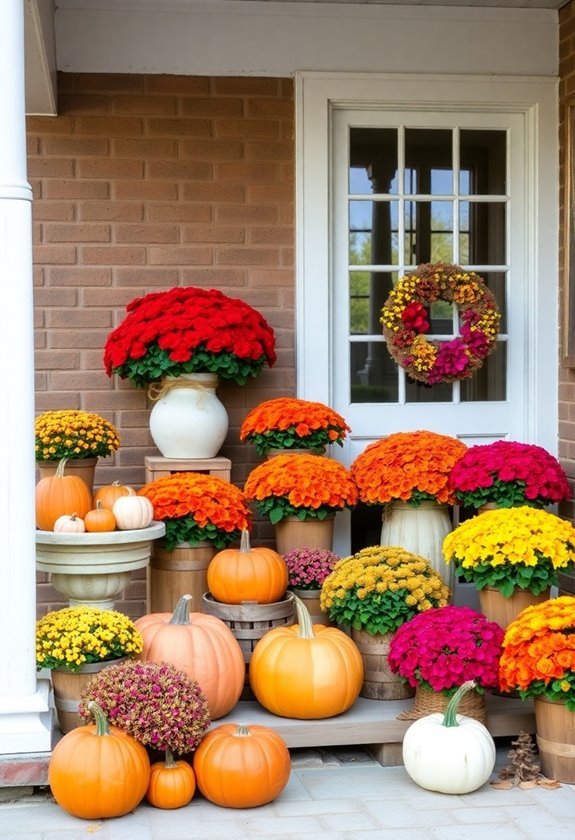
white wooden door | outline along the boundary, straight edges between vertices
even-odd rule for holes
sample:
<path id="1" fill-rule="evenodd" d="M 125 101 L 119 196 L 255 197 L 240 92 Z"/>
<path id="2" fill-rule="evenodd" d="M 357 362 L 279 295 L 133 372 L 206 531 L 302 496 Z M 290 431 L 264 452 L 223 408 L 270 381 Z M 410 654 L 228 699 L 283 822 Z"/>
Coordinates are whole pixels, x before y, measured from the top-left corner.
<path id="1" fill-rule="evenodd" d="M 393 432 L 424 428 L 459 437 L 470 445 L 505 438 L 539 443 L 556 450 L 556 369 L 557 365 L 556 270 L 556 202 L 555 138 L 543 116 L 556 119 L 549 83 L 519 88 L 517 81 L 495 88 L 484 80 L 450 81 L 433 79 L 387 78 L 332 79 L 323 76 L 299 79 L 300 155 L 299 162 L 299 228 L 298 389 L 301 397 L 326 401 L 347 418 L 353 430 L 345 449 L 333 454 L 348 465 L 371 442 Z M 471 381 L 428 388 L 409 381 L 387 351 L 379 322 L 381 307 L 396 280 L 420 262 L 455 262 L 482 275 L 496 296 L 503 316 L 496 350 Z M 341 553 L 375 541 L 380 511 L 358 511 L 338 518 L 336 549 Z M 431 313 L 433 334 L 457 334 L 457 313 L 442 305 Z"/>

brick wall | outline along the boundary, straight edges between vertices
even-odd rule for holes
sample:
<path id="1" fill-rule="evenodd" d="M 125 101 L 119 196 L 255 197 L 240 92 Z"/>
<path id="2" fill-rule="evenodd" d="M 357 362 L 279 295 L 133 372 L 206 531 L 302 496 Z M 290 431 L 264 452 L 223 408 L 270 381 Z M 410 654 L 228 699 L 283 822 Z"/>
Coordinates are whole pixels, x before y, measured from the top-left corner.
<path id="1" fill-rule="evenodd" d="M 115 480 L 141 487 L 144 481 L 143 456 L 157 453 L 148 432 L 149 405 L 145 392 L 105 375 L 102 363 L 103 346 L 109 331 L 123 319 L 125 305 L 136 296 L 181 285 L 213 286 L 258 308 L 276 330 L 277 364 L 243 387 L 222 384 L 218 392 L 230 415 L 230 431 L 221 454 L 233 460 L 232 480 L 240 485 L 259 456 L 239 442 L 238 428 L 248 410 L 264 399 L 294 392 L 294 89 L 290 79 L 60 74 L 58 117 L 31 117 L 28 121 L 29 178 L 34 190 L 36 369 L 36 409 L 79 408 L 100 413 L 118 426 L 123 445 L 114 457 L 98 464 L 96 484 Z M 62 605 L 44 575 L 38 578 L 39 612 Z M 143 582 L 140 578 L 127 591 L 125 609 L 132 614 L 142 614 Z M 261 539 L 271 535 L 263 522 L 259 524 Z"/>
<path id="2" fill-rule="evenodd" d="M 560 30 L 560 78 L 559 91 L 561 111 L 560 136 L 560 207 L 561 211 L 560 238 L 560 276 L 562 280 L 560 287 L 563 292 L 564 261 L 563 238 L 565 233 L 564 226 L 566 155 L 564 108 L 565 100 L 575 94 L 575 1 L 560 10 L 559 14 Z M 575 482 L 575 370 L 559 366 L 559 457 L 570 478 Z M 562 507 L 561 513 L 573 520 L 575 516 L 575 504 L 569 503 Z M 558 310 L 563 313 L 566 302 L 561 294 Z M 571 301 L 571 307 L 575 306 L 575 301 Z"/>

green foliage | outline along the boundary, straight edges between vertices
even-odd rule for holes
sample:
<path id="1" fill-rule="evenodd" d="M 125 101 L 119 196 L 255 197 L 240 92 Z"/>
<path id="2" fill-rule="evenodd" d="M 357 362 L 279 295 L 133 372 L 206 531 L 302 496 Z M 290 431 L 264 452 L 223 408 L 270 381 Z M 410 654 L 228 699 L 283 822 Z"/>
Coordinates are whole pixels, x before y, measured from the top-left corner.
<path id="1" fill-rule="evenodd" d="M 216 548 L 223 549 L 235 540 L 240 540 L 241 534 L 239 530 L 224 532 L 214 524 L 208 523 L 203 527 L 199 527 L 193 518 L 184 516 L 180 518 L 165 521 L 166 533 L 163 541 L 167 550 L 172 550 L 178 545 L 183 543 L 193 546 L 199 542 L 208 541 Z"/>
<path id="2" fill-rule="evenodd" d="M 505 597 L 510 597 L 516 589 L 525 590 L 537 595 L 558 583 L 557 573 L 548 559 L 542 558 L 537 566 L 528 566 L 522 563 L 493 566 L 488 562 L 479 563 L 470 568 L 464 568 L 456 561 L 456 572 L 467 581 L 475 584 L 476 588 L 480 590 L 487 586 L 494 587 Z"/>
<path id="3" fill-rule="evenodd" d="M 161 349 L 156 345 L 148 345 L 145 356 L 139 359 L 131 359 L 114 370 L 122 378 L 128 378 L 138 387 L 146 387 L 150 382 L 158 381 L 167 376 L 179 376 L 183 373 L 197 373 L 206 372 L 216 374 L 222 379 L 234 382 L 239 385 L 244 385 L 250 376 L 256 376 L 262 369 L 266 361 L 265 355 L 256 360 L 247 360 L 241 359 L 229 352 L 213 353 L 201 347 L 194 349 L 193 357 L 187 362 L 175 362 L 170 359 L 168 352 Z"/>

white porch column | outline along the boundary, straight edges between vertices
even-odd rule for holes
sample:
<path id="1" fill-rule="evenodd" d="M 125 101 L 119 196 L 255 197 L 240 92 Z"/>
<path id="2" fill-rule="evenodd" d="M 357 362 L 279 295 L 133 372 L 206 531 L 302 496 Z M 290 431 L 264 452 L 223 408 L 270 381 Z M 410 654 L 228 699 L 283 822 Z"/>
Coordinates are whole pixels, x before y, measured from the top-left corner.
<path id="1" fill-rule="evenodd" d="M 31 189 L 26 180 L 25 94 L 24 75 L 24 0 L 3 0 L 0 30 L 0 161 L 0 344 L 2 355 L 2 397 L 0 405 L 0 443 L 2 454 L 0 473 L 0 507 L 4 512 L 0 553 L 0 754 L 41 752 L 50 750 L 52 723 L 48 703 L 48 681 L 36 679 L 35 656 L 35 588 L 34 437 L 33 429 L 34 403 Z"/>

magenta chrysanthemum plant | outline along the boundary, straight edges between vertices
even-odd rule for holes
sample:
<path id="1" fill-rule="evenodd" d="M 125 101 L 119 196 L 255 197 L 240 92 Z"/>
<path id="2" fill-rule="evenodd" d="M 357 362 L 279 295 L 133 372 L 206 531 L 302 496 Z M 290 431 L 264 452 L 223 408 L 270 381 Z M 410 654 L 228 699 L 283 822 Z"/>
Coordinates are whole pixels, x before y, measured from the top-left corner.
<path id="1" fill-rule="evenodd" d="M 88 702 L 93 700 L 101 707 L 111 724 L 126 732 L 144 745 L 159 751 L 169 750 L 177 754 L 188 753 L 196 748 L 210 723 L 208 703 L 197 682 L 189 678 L 185 672 L 170 664 L 133 661 L 128 661 L 106 668 L 92 677 L 81 694 L 79 713 L 85 720 L 91 721 L 91 714 L 88 709 Z"/>
<path id="2" fill-rule="evenodd" d="M 292 550 L 283 556 L 288 569 L 289 586 L 293 588 L 312 590 L 320 590 L 324 580 L 329 574 L 340 557 L 329 550 L 300 547 Z"/>
<path id="3" fill-rule="evenodd" d="M 540 446 L 510 441 L 500 440 L 490 444 L 470 446 L 452 469 L 449 478 L 449 484 L 459 504 L 468 507 L 478 508 L 487 503 L 494 503 L 500 507 L 512 507 L 524 505 L 542 507 L 567 500 L 572 496 L 566 474 L 556 458 Z"/>
<path id="4" fill-rule="evenodd" d="M 497 623 L 490 621 L 482 614 L 466 606 L 446 605 L 420 613 L 399 627 L 391 642 L 388 660 L 391 670 L 402 677 L 414 688 L 420 686 L 450 695 L 467 680 L 475 680 L 478 692 L 498 687 L 498 667 L 501 654 L 504 631 Z"/>

